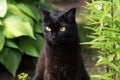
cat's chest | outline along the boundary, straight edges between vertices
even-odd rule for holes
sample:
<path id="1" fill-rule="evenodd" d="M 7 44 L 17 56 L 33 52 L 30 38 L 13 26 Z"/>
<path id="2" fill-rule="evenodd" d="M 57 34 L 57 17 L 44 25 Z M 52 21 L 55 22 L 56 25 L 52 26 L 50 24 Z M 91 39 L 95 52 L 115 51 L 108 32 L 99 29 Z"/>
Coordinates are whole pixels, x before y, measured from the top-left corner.
<path id="1" fill-rule="evenodd" d="M 51 75 L 49 76 L 54 76 L 55 79 L 53 80 L 74 80 L 75 76 L 73 75 L 76 75 L 79 63 L 78 59 L 80 58 L 78 57 L 79 53 L 77 47 L 75 51 L 75 49 L 73 50 L 68 50 L 70 49 L 65 50 L 59 49 L 56 50 L 52 48 L 53 49 L 47 49 L 46 51 L 46 55 L 45 66 L 46 74 Z"/>
<path id="2" fill-rule="evenodd" d="M 77 70 L 77 63 L 76 62 L 72 62 L 68 60 L 69 61 L 65 61 L 60 59 L 57 59 L 53 60 L 49 61 L 51 60 L 47 60 L 46 69 L 48 74 L 52 76 L 55 76 L 53 77 L 57 79 L 55 80 L 73 80 L 74 77 L 73 77 L 75 74 Z"/>
<path id="3" fill-rule="evenodd" d="M 46 63 L 49 63 L 55 65 L 61 66 L 68 65 L 69 66 L 77 64 L 77 62 L 79 58 L 79 53 L 80 55 L 78 48 L 74 49 L 67 49 L 57 48 L 59 49 L 51 48 L 46 48 L 46 54 L 45 52 L 46 56 Z"/>
<path id="4" fill-rule="evenodd" d="M 68 54 L 66 53 L 62 55 L 56 55 L 58 56 L 54 55 L 50 55 L 52 56 L 46 58 L 47 67 L 48 66 L 49 66 L 53 68 L 54 70 L 63 71 L 68 71 L 66 70 L 71 69 L 77 66 L 78 62 L 78 56 L 77 55 L 75 56 L 76 55 L 71 55 L 70 53 L 70 56 L 68 52 Z M 60 52 L 59 51 L 59 53 L 60 53 Z M 62 54 L 62 53 L 61 52 L 61 54 Z"/>

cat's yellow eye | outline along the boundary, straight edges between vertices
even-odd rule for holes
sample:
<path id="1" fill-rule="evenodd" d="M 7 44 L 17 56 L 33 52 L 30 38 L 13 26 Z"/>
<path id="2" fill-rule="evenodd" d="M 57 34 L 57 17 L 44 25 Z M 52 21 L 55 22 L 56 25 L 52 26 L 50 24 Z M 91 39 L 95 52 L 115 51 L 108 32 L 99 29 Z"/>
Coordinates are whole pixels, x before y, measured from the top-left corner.
<path id="1" fill-rule="evenodd" d="M 47 32 L 48 31 L 51 31 L 51 28 L 50 27 L 46 27 Z"/>
<path id="2" fill-rule="evenodd" d="M 61 27 L 60 30 L 62 32 L 66 31 L 65 30 L 65 27 Z"/>

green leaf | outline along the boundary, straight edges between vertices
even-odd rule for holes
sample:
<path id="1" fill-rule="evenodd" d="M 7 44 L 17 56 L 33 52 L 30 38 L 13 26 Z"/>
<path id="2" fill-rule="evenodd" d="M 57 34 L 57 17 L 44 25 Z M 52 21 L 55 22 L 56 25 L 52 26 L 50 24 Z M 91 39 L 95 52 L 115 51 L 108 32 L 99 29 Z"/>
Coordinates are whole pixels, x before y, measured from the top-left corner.
<path id="1" fill-rule="evenodd" d="M 116 49 L 116 55 L 118 56 L 116 56 L 119 61 L 120 59 L 120 49 Z"/>
<path id="2" fill-rule="evenodd" d="M 99 59 L 96 64 L 97 65 L 105 64 L 109 64 L 110 63 L 108 59 L 102 56 L 98 56 L 99 58 Z"/>
<path id="3" fill-rule="evenodd" d="M 37 23 L 39 24 L 35 24 L 34 31 L 38 33 L 42 33 L 43 32 L 42 29 L 42 23 Z"/>
<path id="4" fill-rule="evenodd" d="M 17 50 L 13 49 L 9 49 L 7 48 L 3 50 L 0 54 L 1 57 L 0 61 L 11 74 L 15 77 L 15 75 L 21 60 L 21 53 Z"/>
<path id="5" fill-rule="evenodd" d="M 118 10 L 120 11 L 120 0 L 114 0 L 115 3 Z"/>
<path id="6" fill-rule="evenodd" d="M 30 24 L 33 25 L 34 24 L 33 20 L 28 16 L 23 13 L 23 12 L 19 10 L 17 6 L 13 4 L 8 4 L 8 14 L 11 14 L 16 15 L 20 17 L 25 21 L 32 23 Z"/>
<path id="7" fill-rule="evenodd" d="M 45 3 L 45 0 L 39 0 L 40 3 Z"/>
<path id="8" fill-rule="evenodd" d="M 32 42 L 34 43 L 32 44 L 34 44 L 36 49 L 40 52 L 43 47 L 44 43 L 44 41 L 43 37 L 38 34 L 34 35 L 36 36 L 36 40 Z"/>
<path id="9" fill-rule="evenodd" d="M 104 57 L 100 56 L 98 57 L 101 59 L 98 60 L 96 65 L 99 65 L 104 64 L 110 67 L 116 71 L 119 72 L 119 69 L 117 65 L 112 62 L 108 61 L 110 60 Z"/>
<path id="10" fill-rule="evenodd" d="M 112 62 L 111 61 L 108 65 L 114 70 L 118 72 L 120 71 L 118 65 L 117 65 Z"/>
<path id="11" fill-rule="evenodd" d="M 18 45 L 14 42 L 13 41 L 8 39 L 8 41 L 7 39 L 5 45 L 8 47 L 12 48 L 19 49 Z"/>
<path id="12" fill-rule="evenodd" d="M 44 42 L 43 38 L 39 35 L 36 34 L 35 37 L 36 35 L 36 40 L 34 40 L 30 38 L 25 37 L 20 39 L 19 45 L 21 49 L 25 52 L 25 54 L 35 57 L 38 57 L 39 53 L 42 48 Z"/>
<path id="13" fill-rule="evenodd" d="M 6 15 L 7 9 L 7 1 L 5 0 L 0 0 L 0 17 L 4 17 Z"/>
<path id="14" fill-rule="evenodd" d="M 115 73 L 107 73 L 103 75 L 93 75 L 90 77 L 96 78 L 100 80 L 102 79 L 107 80 L 114 80 L 108 76 L 110 76 L 114 74 Z"/>
<path id="15" fill-rule="evenodd" d="M 38 52 L 35 48 L 33 44 L 31 43 L 30 39 L 26 38 L 24 38 L 20 40 L 19 45 L 21 49 L 25 52 L 25 54 L 32 56 L 37 57 L 39 53 Z"/>
<path id="16" fill-rule="evenodd" d="M 108 59 L 110 62 L 114 60 L 115 56 L 115 54 L 109 54 Z"/>
<path id="17" fill-rule="evenodd" d="M 5 42 L 5 38 L 3 34 L 0 32 L 0 53 L 3 48 Z"/>
<path id="18" fill-rule="evenodd" d="M 16 6 L 23 12 L 34 19 L 35 19 L 38 23 L 40 19 L 40 14 L 38 9 L 34 6 L 33 5 L 29 5 L 21 3 Z"/>
<path id="19" fill-rule="evenodd" d="M 105 18 L 105 17 L 111 9 L 111 4 L 109 3 L 107 3 L 105 7 L 105 10 L 104 11 L 101 19 Z"/>
<path id="20" fill-rule="evenodd" d="M 3 25 L 1 19 L 0 21 L 0 25 Z"/>
<path id="21" fill-rule="evenodd" d="M 22 36 L 28 36 L 32 38 L 35 38 L 33 34 L 33 30 L 32 27 L 29 22 L 24 21 L 22 18 L 14 15 L 10 15 L 6 16 L 3 20 L 4 28 L 3 32 L 6 37 L 10 39 L 10 38 L 14 38 Z"/>
<path id="22" fill-rule="evenodd" d="M 51 4 L 47 3 L 40 3 L 40 6 L 43 7 L 44 7 L 48 9 L 52 9 L 51 10 L 55 9 L 55 6 Z"/>

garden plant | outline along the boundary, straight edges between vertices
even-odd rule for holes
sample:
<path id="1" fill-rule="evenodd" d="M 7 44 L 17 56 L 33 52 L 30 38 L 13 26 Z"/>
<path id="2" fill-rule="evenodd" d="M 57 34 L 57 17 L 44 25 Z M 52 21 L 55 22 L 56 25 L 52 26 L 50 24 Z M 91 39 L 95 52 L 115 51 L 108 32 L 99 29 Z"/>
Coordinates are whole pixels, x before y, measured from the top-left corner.
<path id="1" fill-rule="evenodd" d="M 97 66 L 101 66 L 101 67 L 103 71 L 100 73 L 94 73 L 94 75 L 91 75 L 91 80 L 120 80 L 120 0 L 92 0 L 92 2 L 90 3 L 87 2 L 87 6 L 84 7 L 88 10 L 89 10 L 90 13 L 88 14 L 82 14 L 83 16 L 89 20 L 86 25 L 86 28 L 92 30 L 92 32 L 88 37 L 92 39 L 91 41 L 83 43 L 81 44 L 87 44 L 91 45 L 91 48 L 97 49 L 99 54 L 97 57 L 98 60 L 96 64 Z"/>
<path id="2" fill-rule="evenodd" d="M 39 6 L 51 9 L 54 9 L 54 6 L 45 2 L 44 0 L 0 0 L 0 62 L 15 78 L 17 70 L 21 61 L 23 54 L 35 57 L 38 57 L 39 53 L 44 42 L 42 35 L 42 29 L 41 25 L 42 21 L 41 22 L 42 15 L 41 17 L 40 11 L 38 7 Z"/>

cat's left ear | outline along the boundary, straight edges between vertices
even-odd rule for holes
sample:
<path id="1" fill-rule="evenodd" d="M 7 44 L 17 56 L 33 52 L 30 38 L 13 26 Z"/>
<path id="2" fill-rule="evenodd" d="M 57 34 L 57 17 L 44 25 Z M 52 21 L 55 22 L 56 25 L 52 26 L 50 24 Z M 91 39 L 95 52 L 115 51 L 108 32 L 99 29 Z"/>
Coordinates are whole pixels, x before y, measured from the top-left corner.
<path id="1" fill-rule="evenodd" d="M 45 18 L 49 17 L 50 11 L 44 8 L 41 8 L 40 6 L 40 11 L 41 11 L 44 17 Z"/>
<path id="2" fill-rule="evenodd" d="M 70 21 L 75 21 L 75 18 L 76 8 L 72 8 L 65 13 L 65 17 Z"/>

